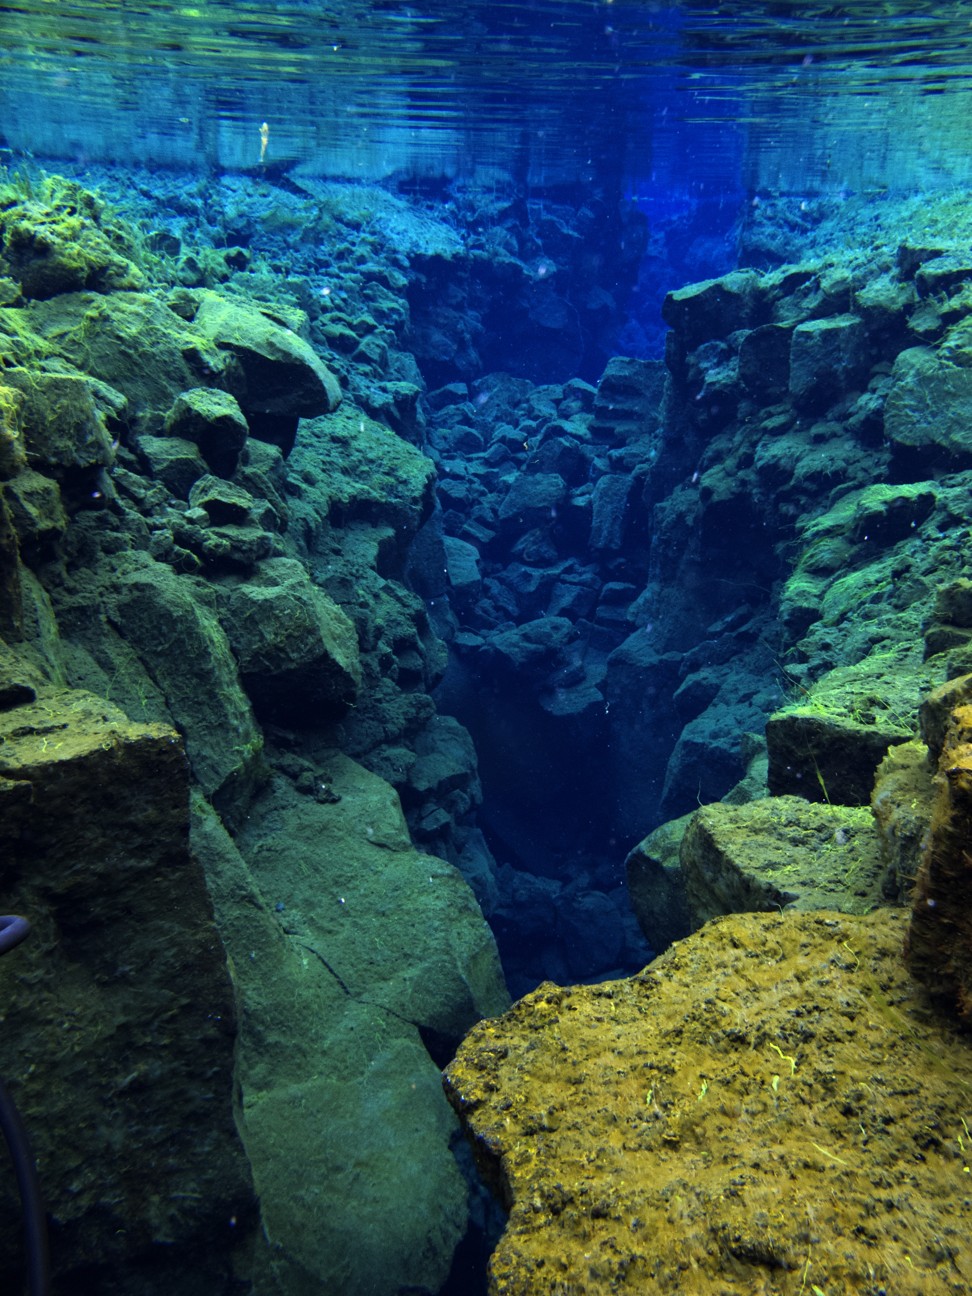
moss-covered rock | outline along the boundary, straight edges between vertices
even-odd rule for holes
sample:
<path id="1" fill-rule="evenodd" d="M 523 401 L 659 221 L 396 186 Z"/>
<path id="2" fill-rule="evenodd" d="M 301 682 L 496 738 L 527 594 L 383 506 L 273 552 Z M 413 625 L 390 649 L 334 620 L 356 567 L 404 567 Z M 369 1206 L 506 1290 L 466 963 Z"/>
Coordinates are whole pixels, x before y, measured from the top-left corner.
<path id="1" fill-rule="evenodd" d="M 661 953 L 690 930 L 690 921 L 679 857 L 680 843 L 692 816 L 686 815 L 661 825 L 630 850 L 625 862 L 627 887 L 631 905 L 642 931 L 655 953 Z"/>
<path id="2" fill-rule="evenodd" d="M 179 395 L 165 417 L 164 435 L 194 442 L 213 473 L 221 477 L 232 477 L 247 439 L 248 429 L 245 418 L 235 398 L 229 393 L 210 388 L 194 388 Z"/>
<path id="3" fill-rule="evenodd" d="M 353 702 L 361 677 L 357 638 L 352 622 L 324 592 L 313 585 L 305 567 L 296 560 L 281 558 L 262 561 L 249 580 L 222 584 L 219 592 L 220 619 L 240 669 L 243 684 L 258 714 L 266 720 L 312 728 L 341 714 Z"/>
<path id="4" fill-rule="evenodd" d="M 53 176 L 23 195 L 8 187 L 0 195 L 0 252 L 5 272 L 18 282 L 24 297 L 42 299 L 83 289 L 105 292 L 142 288 L 145 276 L 132 261 L 132 246 L 119 222 L 112 219 L 99 199 L 76 183 Z"/>
<path id="5" fill-rule="evenodd" d="M 864 326 L 859 317 L 847 313 L 821 319 L 808 320 L 798 325 L 792 332 L 789 369 L 789 393 L 795 404 L 802 409 L 823 409 L 867 379 L 869 360 Z"/>
<path id="6" fill-rule="evenodd" d="M 335 410 L 342 398 L 338 382 L 309 345 L 292 330 L 280 326 L 261 311 L 239 301 L 203 290 L 197 295 L 193 325 L 209 343 L 235 359 L 239 380 L 233 390 L 244 410 L 267 415 L 312 417 Z"/>
<path id="7" fill-rule="evenodd" d="M 884 892 L 887 899 L 903 903 L 909 900 L 919 868 L 922 849 L 927 833 L 934 799 L 933 768 L 925 742 L 918 739 L 890 747 L 877 770 L 871 804 L 886 869 Z"/>
<path id="8" fill-rule="evenodd" d="M 231 1250 L 249 1233 L 253 1192 L 232 1119 L 235 1011 L 223 948 L 216 933 L 204 879 L 188 845 L 188 769 L 179 735 L 166 726 L 133 724 L 118 709 L 86 692 L 54 689 L 27 665 L 13 677 L 22 694 L 0 708 L 0 875 L 5 911 L 27 915 L 34 933 L 0 965 L 5 1027 L 0 1045 L 0 1063 L 32 1137 L 51 1223 L 54 1270 L 68 1286 L 133 1282 L 143 1266 L 157 1274 L 189 1264 L 218 1289 L 228 1280 Z M 20 1254 L 20 1208 L 9 1176 L 0 1183 L 0 1249 L 5 1257 Z M 239 1223 L 238 1238 L 225 1225 L 233 1215 Z"/>
<path id="9" fill-rule="evenodd" d="M 815 804 L 796 796 L 762 798 L 740 806 L 717 803 L 701 808 L 691 818 L 680 843 L 680 865 L 693 926 L 701 926 L 707 919 L 733 912 L 768 911 L 790 907 L 800 910 L 837 909 L 850 913 L 865 913 L 883 901 L 884 862 L 869 807 Z"/>
<path id="10" fill-rule="evenodd" d="M 180 499 L 187 500 L 194 485 L 200 478 L 209 473 L 209 466 L 203 458 L 197 444 L 191 441 L 168 435 L 160 437 L 145 434 L 137 438 L 137 451 L 145 463 L 152 478 L 164 485 L 168 492 Z"/>
<path id="11" fill-rule="evenodd" d="M 291 462 L 309 498 L 310 509 L 300 511 L 315 513 L 318 527 L 322 516 L 335 528 L 351 528 L 357 523 L 368 522 L 388 529 L 385 541 L 389 556 L 402 557 L 409 541 L 430 515 L 434 504 L 435 469 L 431 460 L 384 426 L 351 407 L 345 407 L 326 417 L 303 422 Z"/>
<path id="12" fill-rule="evenodd" d="M 75 293 L 47 302 L 35 302 L 23 313 L 45 347 L 65 359 L 79 371 L 99 379 L 128 398 L 131 421 L 137 430 L 161 434 L 166 413 L 180 393 L 207 383 L 227 386 L 230 360 L 159 298 L 145 293 L 118 293 L 105 296 L 89 293 Z"/>
<path id="13" fill-rule="evenodd" d="M 3 494 L 11 524 L 16 532 L 24 557 L 29 560 L 48 553 L 68 528 L 68 519 L 58 484 L 53 478 L 26 468 L 3 486 Z"/>
<path id="14" fill-rule="evenodd" d="M 678 944 L 634 979 L 566 989 L 545 983 L 501 1018 L 475 1026 L 446 1072 L 446 1091 L 471 1136 L 479 1164 L 510 1210 L 509 1225 L 489 1263 L 492 1288 L 525 1296 L 549 1296 L 553 1284 L 591 1296 L 618 1292 L 690 1290 L 699 1296 L 798 1286 L 806 1273 L 819 1291 L 870 1291 L 877 1284 L 901 1296 L 962 1292 L 972 1271 L 965 1173 L 968 1042 L 932 1016 L 902 964 L 903 913 L 883 910 L 860 918 L 836 913 L 743 915 L 716 920 Z"/>
<path id="15" fill-rule="evenodd" d="M 931 994 L 967 1023 L 972 1022 L 972 935 L 968 921 L 972 906 L 972 859 L 969 848 L 972 841 L 972 707 L 966 699 L 972 686 L 972 676 L 945 685 L 936 701 L 939 708 L 948 699 L 953 700 L 938 741 L 937 726 L 929 726 L 935 733 L 928 746 L 936 767 L 935 794 L 928 831 L 922 843 L 921 859 L 914 888 L 908 942 L 908 962 L 913 973 L 927 986 Z"/>
<path id="16" fill-rule="evenodd" d="M 229 814 L 247 798 L 261 773 L 262 737 L 239 681 L 236 664 L 216 613 L 215 598 L 203 582 L 178 575 L 169 567 L 140 553 L 122 556 L 103 596 L 108 616 L 120 635 L 134 650 L 163 696 L 169 717 L 183 735 L 195 779 L 206 795 Z"/>
<path id="17" fill-rule="evenodd" d="M 885 408 L 884 422 L 886 435 L 910 467 L 945 468 L 946 472 L 969 467 L 972 460 L 972 371 L 945 358 L 931 348 L 913 347 L 901 352 L 894 364 L 891 387 Z"/>
<path id="18" fill-rule="evenodd" d="M 919 699 L 940 678 L 940 668 L 920 661 L 916 645 L 904 644 L 890 650 L 875 651 L 855 665 L 835 668 L 802 692 L 801 697 L 773 714 L 767 722 L 768 786 L 773 795 L 794 795 L 838 805 L 868 805 L 870 800 L 875 772 L 889 746 L 909 740 L 916 735 Z"/>
<path id="19" fill-rule="evenodd" d="M 237 968 L 243 1011 L 240 1045 L 241 1130 L 253 1166 L 270 1251 L 257 1262 L 289 1290 L 339 1290 L 352 1296 L 397 1293 L 403 1281 L 434 1290 L 442 1283 L 465 1220 L 465 1189 L 448 1147 L 453 1127 L 427 1047 L 443 1059 L 480 1013 L 501 1011 L 507 1001 L 493 940 L 471 895 L 456 869 L 411 847 L 397 799 L 388 785 L 336 752 L 321 753 L 316 782 L 327 796 L 302 795 L 280 778 L 256 801 L 235 846 L 202 804 L 195 824 L 195 847 L 205 861 L 223 937 Z"/>
<path id="20" fill-rule="evenodd" d="M 13 368 L 5 371 L 5 381 L 22 394 L 21 418 L 27 459 L 30 465 L 60 471 L 108 466 L 114 459 L 114 428 L 119 427 L 126 405 L 125 397 L 104 383 L 81 374 L 50 373 L 34 369 Z"/>

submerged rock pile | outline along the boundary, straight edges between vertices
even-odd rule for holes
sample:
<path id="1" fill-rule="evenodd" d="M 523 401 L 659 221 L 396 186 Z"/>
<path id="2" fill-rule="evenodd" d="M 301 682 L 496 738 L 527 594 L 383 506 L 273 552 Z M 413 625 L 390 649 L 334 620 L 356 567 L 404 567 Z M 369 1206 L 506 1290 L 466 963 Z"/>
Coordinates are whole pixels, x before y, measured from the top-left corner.
<path id="1" fill-rule="evenodd" d="M 268 1291 L 438 1289 L 467 1224 L 466 1185 L 450 1147 L 455 1127 L 437 1072 L 471 1022 L 509 1002 L 491 933 L 454 862 L 483 855 L 470 816 L 479 795 L 472 745 L 457 722 L 439 717 L 429 692 L 443 669 L 444 649 L 403 575 L 410 544 L 432 510 L 432 464 L 385 420 L 373 366 L 359 379 L 368 407 L 348 393 L 352 359 L 313 347 L 307 315 L 287 304 L 215 289 L 229 274 L 162 260 L 80 185 L 54 179 L 0 190 L 0 829 L 3 906 L 29 916 L 36 935 L 0 967 L 6 1020 L 0 1065 L 36 1135 L 58 1282 L 124 1291 L 221 1290 L 246 1280 Z M 396 791 L 380 774 L 394 775 L 423 845 L 443 850 L 443 860 L 413 845 Z M 0 1234 L 3 1271 L 15 1273 L 19 1242 L 12 1226 Z M 384 391 L 389 418 L 415 401 L 391 379 Z M 4 1219 L 19 1217 L 7 1182 Z"/>

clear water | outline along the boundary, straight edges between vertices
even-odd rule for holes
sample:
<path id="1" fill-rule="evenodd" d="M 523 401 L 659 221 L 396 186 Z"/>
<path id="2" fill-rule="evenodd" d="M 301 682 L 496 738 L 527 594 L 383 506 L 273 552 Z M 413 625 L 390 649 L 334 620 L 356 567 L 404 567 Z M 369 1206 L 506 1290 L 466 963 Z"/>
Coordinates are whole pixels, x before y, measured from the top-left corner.
<path id="1" fill-rule="evenodd" d="M 349 283 L 358 270 L 311 237 L 287 242 L 303 228 L 313 178 L 375 182 L 425 200 L 444 223 L 470 213 L 472 196 L 503 192 L 496 224 L 502 227 L 511 190 L 524 194 L 523 262 L 540 283 L 554 264 L 540 255 L 545 213 L 581 206 L 588 190 L 631 200 L 652 219 L 651 238 L 640 271 L 608 283 L 630 318 L 582 359 L 548 341 L 521 355 L 504 336 L 501 368 L 531 382 L 597 381 L 608 353 L 657 358 L 665 342 L 659 306 L 667 290 L 732 267 L 741 208 L 783 195 L 795 230 L 804 209 L 830 214 L 843 196 L 861 197 L 877 212 L 885 195 L 955 194 L 972 180 L 972 0 L 955 3 L 652 3 L 647 0 L 537 0 L 533 3 L 398 3 L 199 0 L 196 4 L 117 0 L 19 0 L 0 6 L 0 161 L 13 171 L 33 161 L 128 198 L 127 212 L 157 240 L 237 242 L 236 228 L 246 230 L 287 306 L 311 299 L 315 318 L 346 271 Z M 497 1231 L 489 1219 L 459 1251 L 448 1296 L 484 1291 L 484 1256 Z M 580 763 L 576 813 L 601 833 L 587 769 Z M 246 221 L 206 224 L 205 189 Z M 623 833 L 605 834 L 613 869 L 624 859 Z M 430 388 L 462 375 L 436 372 L 427 361 L 422 377 Z M 180 1270 L 180 1294 L 199 1291 Z M 620 878 L 598 877 L 606 893 Z M 290 174 L 307 182 L 287 189 Z"/>
<path id="2" fill-rule="evenodd" d="M 540 185 L 621 169 L 634 191 L 673 185 L 694 189 L 731 183 L 806 191 L 916 188 L 962 181 L 968 174 L 971 5 L 967 3 L 713 4 L 544 0 L 540 3 L 311 3 L 240 0 L 190 4 L 22 0 L 0 10 L 2 132 L 10 149 L 81 160 L 201 167 L 251 167 L 260 159 L 260 125 L 268 122 L 268 158 L 313 173 L 372 179 L 402 171 L 454 175 L 512 167 Z"/>

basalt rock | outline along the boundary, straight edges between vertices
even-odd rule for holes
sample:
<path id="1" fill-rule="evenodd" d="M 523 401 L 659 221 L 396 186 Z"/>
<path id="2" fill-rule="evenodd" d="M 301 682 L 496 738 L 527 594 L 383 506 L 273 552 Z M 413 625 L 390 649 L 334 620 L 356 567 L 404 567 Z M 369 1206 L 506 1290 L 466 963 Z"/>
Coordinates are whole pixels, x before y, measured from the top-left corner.
<path id="1" fill-rule="evenodd" d="M 167 726 L 133 724 L 117 708 L 86 692 L 53 688 L 25 666 L 15 673 L 23 691 L 0 709 L 0 872 L 5 910 L 26 915 L 34 928 L 27 943 L 5 956 L 0 967 L 5 1026 L 0 1047 L 3 1073 L 31 1135 L 48 1210 L 55 1281 L 65 1289 L 122 1284 L 178 1283 L 187 1263 L 217 1289 L 228 1280 L 233 1249 L 248 1235 L 254 1218 L 252 1185 L 234 1125 L 234 995 L 201 870 L 188 845 L 188 769 L 180 736 Z M 14 1286 L 21 1248 L 19 1203 L 12 1196 L 13 1178 L 5 1175 L 1 1187 L 0 1264 Z"/>
<path id="2" fill-rule="evenodd" d="M 611 1294 L 690 1290 L 700 1296 L 779 1289 L 809 1274 L 819 1291 L 884 1289 L 906 1296 L 964 1292 L 972 1275 L 972 1250 L 967 1233 L 964 1110 L 970 1045 L 930 1013 L 900 959 L 905 917 L 901 911 L 880 910 L 863 918 L 834 913 L 742 915 L 714 921 L 679 943 L 634 979 L 565 989 L 547 982 L 500 1018 L 474 1026 L 445 1074 L 446 1093 L 467 1129 L 481 1170 L 511 1214 L 489 1265 L 491 1294 L 546 1296 L 553 1290 Z"/>
<path id="3" fill-rule="evenodd" d="M 972 1021 L 972 891 L 969 844 L 972 839 L 972 707 L 968 701 L 972 677 L 950 681 L 928 700 L 923 729 L 931 758 L 936 764 L 936 793 L 914 889 L 908 943 L 908 962 L 912 971 L 934 995 L 967 1024 Z"/>

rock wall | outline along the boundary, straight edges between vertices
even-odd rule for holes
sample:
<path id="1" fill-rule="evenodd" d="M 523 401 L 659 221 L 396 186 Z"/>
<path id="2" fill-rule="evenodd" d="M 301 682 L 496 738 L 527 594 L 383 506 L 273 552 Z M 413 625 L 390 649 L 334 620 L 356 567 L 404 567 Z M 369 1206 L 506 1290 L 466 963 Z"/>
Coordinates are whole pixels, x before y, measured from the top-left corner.
<path id="1" fill-rule="evenodd" d="M 593 388 L 575 382 L 537 387 L 498 376 L 431 392 L 430 441 L 439 469 L 456 654 L 442 692 L 476 736 L 488 798 L 483 818 L 495 849 L 524 869 L 610 891 L 620 850 L 653 826 L 725 796 L 745 777 L 767 734 L 769 792 L 835 804 L 866 806 L 886 750 L 916 735 L 918 700 L 945 676 L 967 669 L 961 542 L 969 464 L 962 444 L 969 267 L 954 199 L 928 204 L 919 227 L 914 207 L 857 217 L 876 227 L 865 251 L 846 230 L 840 250 L 819 246 L 799 264 L 740 270 L 669 293 L 663 312 L 670 327 L 665 364 L 614 358 Z M 643 913 L 642 927 L 656 949 L 669 920 L 660 913 L 657 926 Z M 740 799 L 760 794 L 759 778 L 746 783 Z"/>
<path id="2" fill-rule="evenodd" d="M 7 184 L 0 207 L 0 621 L 2 625 L 3 897 L 36 923 L 32 943 L 4 960 L 5 1030 L 0 1065 L 37 1136 L 43 1184 L 51 1206 L 57 1291 L 204 1290 L 395 1292 L 403 1285 L 438 1290 L 467 1224 L 466 1186 L 450 1148 L 455 1128 L 436 1071 L 475 1018 L 509 1002 L 491 934 L 455 860 L 485 879 L 491 862 L 471 819 L 479 796 L 473 747 L 459 724 L 439 715 L 429 693 L 444 668 L 444 649 L 403 574 L 413 541 L 432 511 L 432 466 L 418 448 L 417 388 L 398 342 L 409 312 L 395 251 L 377 238 L 369 261 L 358 210 L 341 216 L 356 245 L 328 240 L 344 277 L 337 310 L 319 290 L 312 319 L 294 298 L 311 290 L 249 254 L 137 231 L 76 182 L 52 179 Z M 10 1272 L 18 1239 L 10 1228 L 0 1236 L 0 1267 Z"/>

